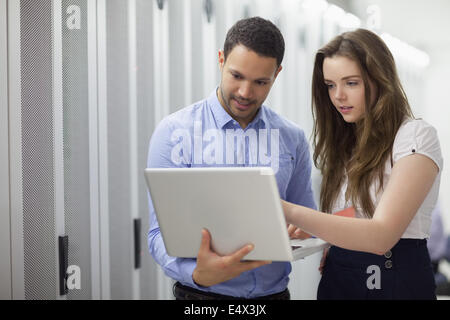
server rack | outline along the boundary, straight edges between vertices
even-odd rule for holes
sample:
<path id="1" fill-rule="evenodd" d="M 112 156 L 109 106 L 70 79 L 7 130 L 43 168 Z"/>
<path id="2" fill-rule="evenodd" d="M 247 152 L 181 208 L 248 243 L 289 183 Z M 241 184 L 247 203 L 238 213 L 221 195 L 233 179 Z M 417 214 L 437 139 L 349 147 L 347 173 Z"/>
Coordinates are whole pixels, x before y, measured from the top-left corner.
<path id="1" fill-rule="evenodd" d="M 1 29 L 0 40 L 2 44 L 0 70 L 2 97 L 0 101 L 1 125 L 0 146 L 6 153 L 1 152 L 2 176 L 1 192 L 2 202 L 2 254 L 4 258 L 1 265 L 2 297 L 18 299 L 133 299 L 158 297 L 155 288 L 156 268 L 150 257 L 144 252 L 148 225 L 148 203 L 145 181 L 142 174 L 146 164 L 148 143 L 154 124 L 152 37 L 148 37 L 148 29 L 153 27 L 148 17 L 153 9 L 148 1 L 68 1 L 64 0 L 12 1 L 1 0 L 0 23 L 8 26 Z"/>

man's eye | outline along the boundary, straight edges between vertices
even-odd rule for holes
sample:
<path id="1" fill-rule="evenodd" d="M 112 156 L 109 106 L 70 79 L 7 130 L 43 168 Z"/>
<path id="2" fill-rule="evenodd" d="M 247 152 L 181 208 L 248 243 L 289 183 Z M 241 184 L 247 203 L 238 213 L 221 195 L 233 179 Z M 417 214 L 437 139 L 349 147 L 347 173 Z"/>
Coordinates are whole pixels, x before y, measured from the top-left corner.
<path id="1" fill-rule="evenodd" d="M 232 74 L 232 76 L 236 79 L 241 79 L 242 77 L 240 75 L 236 74 Z"/>

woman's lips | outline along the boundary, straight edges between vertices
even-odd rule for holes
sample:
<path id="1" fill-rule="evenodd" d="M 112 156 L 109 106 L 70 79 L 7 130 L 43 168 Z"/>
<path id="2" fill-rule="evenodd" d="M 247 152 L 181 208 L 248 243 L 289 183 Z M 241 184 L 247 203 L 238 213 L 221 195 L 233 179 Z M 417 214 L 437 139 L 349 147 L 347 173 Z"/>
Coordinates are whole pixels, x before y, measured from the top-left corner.
<path id="1" fill-rule="evenodd" d="M 339 109 L 341 112 L 342 113 L 347 114 L 345 113 L 350 113 L 353 108 L 354 107 L 348 106 L 340 106 Z"/>

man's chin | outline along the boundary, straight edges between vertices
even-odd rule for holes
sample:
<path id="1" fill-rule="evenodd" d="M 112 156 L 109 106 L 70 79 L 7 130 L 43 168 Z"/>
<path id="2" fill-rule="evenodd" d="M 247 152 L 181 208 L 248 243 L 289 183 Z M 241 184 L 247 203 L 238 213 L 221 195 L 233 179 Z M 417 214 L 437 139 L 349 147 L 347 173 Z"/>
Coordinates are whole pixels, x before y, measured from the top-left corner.
<path id="1" fill-rule="evenodd" d="M 241 119 L 245 121 L 250 120 L 249 122 L 255 117 L 256 113 L 254 110 L 249 110 L 243 111 L 238 109 L 234 109 L 232 113 L 233 113 L 233 118 L 238 119 L 238 118 Z"/>

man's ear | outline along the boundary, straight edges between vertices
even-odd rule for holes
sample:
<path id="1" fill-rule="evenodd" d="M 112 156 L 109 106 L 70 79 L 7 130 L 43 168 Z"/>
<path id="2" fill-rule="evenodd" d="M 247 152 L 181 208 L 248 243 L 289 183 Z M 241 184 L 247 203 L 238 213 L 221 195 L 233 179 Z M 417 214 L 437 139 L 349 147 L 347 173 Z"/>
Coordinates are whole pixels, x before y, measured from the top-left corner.
<path id="1" fill-rule="evenodd" d="M 224 51 L 223 50 L 219 50 L 218 55 L 218 59 L 219 67 L 222 72 L 223 68 L 225 61 Z"/>
<path id="2" fill-rule="evenodd" d="M 274 81 L 276 79 L 279 73 L 282 69 L 282 66 L 280 65 L 277 70 L 274 77 Z"/>

